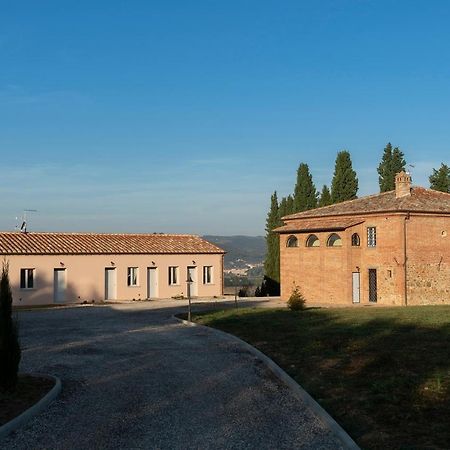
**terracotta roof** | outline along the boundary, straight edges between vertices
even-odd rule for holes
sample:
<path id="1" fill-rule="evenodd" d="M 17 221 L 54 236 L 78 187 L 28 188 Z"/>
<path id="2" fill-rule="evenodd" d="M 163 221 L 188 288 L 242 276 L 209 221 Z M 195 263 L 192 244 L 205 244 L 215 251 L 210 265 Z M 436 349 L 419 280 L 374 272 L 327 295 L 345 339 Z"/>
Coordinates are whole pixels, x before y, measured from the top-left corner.
<path id="1" fill-rule="evenodd" d="M 396 198 L 395 191 L 391 191 L 364 197 L 328 206 L 302 212 L 283 217 L 284 220 L 319 217 L 362 214 L 382 212 L 416 212 L 439 213 L 450 214 L 450 194 L 420 187 L 412 187 L 411 194 L 400 198 Z"/>
<path id="2" fill-rule="evenodd" d="M 0 254 L 112 254 L 219 254 L 226 253 L 222 249 L 195 235 L 149 234 L 111 234 L 77 233 L 16 233 L 0 232 Z"/>
<path id="3" fill-rule="evenodd" d="M 307 232 L 318 231 L 333 230 L 335 231 L 344 230 L 350 227 L 364 222 L 363 219 L 317 219 L 313 220 L 303 220 L 300 222 L 293 223 L 289 223 L 281 227 L 276 228 L 273 231 L 281 233 L 298 232 Z"/>

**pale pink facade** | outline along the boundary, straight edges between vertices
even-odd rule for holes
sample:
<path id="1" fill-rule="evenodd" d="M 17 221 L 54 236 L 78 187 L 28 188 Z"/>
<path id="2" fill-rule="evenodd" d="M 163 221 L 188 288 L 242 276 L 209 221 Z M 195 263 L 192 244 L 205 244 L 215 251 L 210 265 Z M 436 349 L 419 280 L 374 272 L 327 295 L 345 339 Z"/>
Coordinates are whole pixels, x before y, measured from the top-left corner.
<path id="1" fill-rule="evenodd" d="M 170 253 L 126 254 L 118 253 L 94 254 L 33 254 L 13 254 L 4 252 L 0 253 L 9 264 L 9 276 L 15 305 L 39 305 L 57 303 L 69 303 L 116 300 L 139 300 L 187 296 L 187 284 L 188 270 L 192 281 L 190 289 L 192 297 L 215 297 L 223 295 L 223 251 L 202 240 L 200 251 L 204 251 L 205 245 L 209 245 L 208 249 L 209 253 Z"/>

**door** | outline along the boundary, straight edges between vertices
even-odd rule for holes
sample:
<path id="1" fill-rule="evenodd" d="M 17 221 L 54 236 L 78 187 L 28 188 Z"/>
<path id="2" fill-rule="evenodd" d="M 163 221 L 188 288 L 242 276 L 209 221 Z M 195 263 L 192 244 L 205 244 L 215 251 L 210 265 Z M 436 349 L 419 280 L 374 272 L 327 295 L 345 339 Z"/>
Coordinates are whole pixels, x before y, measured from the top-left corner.
<path id="1" fill-rule="evenodd" d="M 358 272 L 353 272 L 352 275 L 352 299 L 353 303 L 360 303 L 360 273 Z"/>
<path id="2" fill-rule="evenodd" d="M 369 269 L 369 302 L 377 303 L 377 270 L 375 269 Z"/>
<path id="3" fill-rule="evenodd" d="M 189 266 L 187 269 L 188 281 L 189 279 L 192 281 L 190 285 L 190 295 L 194 297 L 198 295 L 197 290 L 197 267 L 193 266 Z"/>
<path id="4" fill-rule="evenodd" d="M 106 268 L 105 271 L 105 299 L 108 300 L 115 300 L 116 298 L 116 289 L 117 285 L 116 280 L 116 269 L 114 268 Z"/>
<path id="5" fill-rule="evenodd" d="M 150 299 L 154 298 L 153 299 L 158 297 L 158 272 L 156 267 L 152 267 L 147 269 L 147 288 L 148 286 L 147 294 L 147 298 Z"/>
<path id="6" fill-rule="evenodd" d="M 54 269 L 54 303 L 62 303 L 65 301 L 66 281 L 66 269 Z"/>

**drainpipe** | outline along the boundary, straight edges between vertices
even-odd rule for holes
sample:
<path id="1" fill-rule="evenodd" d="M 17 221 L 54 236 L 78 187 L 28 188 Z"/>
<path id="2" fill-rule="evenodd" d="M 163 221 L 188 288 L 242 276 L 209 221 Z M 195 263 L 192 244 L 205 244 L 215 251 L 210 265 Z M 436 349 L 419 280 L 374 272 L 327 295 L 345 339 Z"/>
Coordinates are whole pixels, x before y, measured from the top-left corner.
<path id="1" fill-rule="evenodd" d="M 408 306 L 407 282 L 407 229 L 407 222 L 410 218 L 410 214 L 409 212 L 405 215 L 404 220 L 403 229 L 404 245 L 404 300 L 405 306 Z"/>

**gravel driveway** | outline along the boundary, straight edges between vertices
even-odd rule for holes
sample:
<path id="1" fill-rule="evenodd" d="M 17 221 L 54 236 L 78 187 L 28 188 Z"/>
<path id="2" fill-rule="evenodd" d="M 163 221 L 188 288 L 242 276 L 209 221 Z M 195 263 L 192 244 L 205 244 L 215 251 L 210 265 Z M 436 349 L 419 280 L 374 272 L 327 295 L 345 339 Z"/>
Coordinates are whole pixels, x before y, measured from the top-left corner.
<path id="1" fill-rule="evenodd" d="M 253 356 L 238 343 L 207 329 L 182 325 L 171 317 L 180 307 L 173 303 L 143 302 L 141 303 L 22 312 L 20 318 L 23 353 L 21 370 L 53 374 L 61 378 L 64 387 L 59 398 L 44 412 L 0 443 L 1 449 L 201 449 L 217 448 L 249 449 L 318 448 L 331 449 L 341 448 L 339 442 L 306 407 Z"/>

